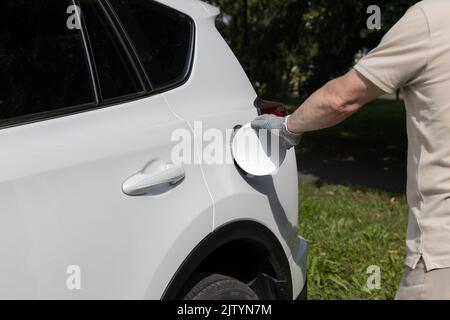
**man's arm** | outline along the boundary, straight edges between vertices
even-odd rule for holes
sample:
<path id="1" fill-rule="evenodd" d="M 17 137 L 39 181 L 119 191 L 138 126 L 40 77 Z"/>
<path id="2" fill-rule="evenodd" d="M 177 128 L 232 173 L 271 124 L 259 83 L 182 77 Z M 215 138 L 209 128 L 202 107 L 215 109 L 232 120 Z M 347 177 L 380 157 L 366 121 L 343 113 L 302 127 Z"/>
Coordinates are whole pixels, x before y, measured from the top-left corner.
<path id="1" fill-rule="evenodd" d="M 343 121 L 358 110 L 364 105 L 374 99 L 385 93 L 379 88 L 355 70 L 353 69 L 345 75 L 336 79 L 332 80 L 312 95 L 290 116 L 286 118 L 282 118 L 271 115 L 264 115 L 260 116 L 253 121 L 251 125 L 256 130 L 264 129 L 269 130 L 278 130 L 280 135 L 288 149 L 300 143 L 301 137 L 304 132 L 313 131 L 322 129 L 333 126 Z"/>
<path id="2" fill-rule="evenodd" d="M 384 94 L 382 90 L 353 69 L 346 74 L 329 82 L 312 95 L 288 118 L 286 126 L 291 133 L 301 133 L 323 129 L 333 126 L 345 120 L 367 103 Z"/>

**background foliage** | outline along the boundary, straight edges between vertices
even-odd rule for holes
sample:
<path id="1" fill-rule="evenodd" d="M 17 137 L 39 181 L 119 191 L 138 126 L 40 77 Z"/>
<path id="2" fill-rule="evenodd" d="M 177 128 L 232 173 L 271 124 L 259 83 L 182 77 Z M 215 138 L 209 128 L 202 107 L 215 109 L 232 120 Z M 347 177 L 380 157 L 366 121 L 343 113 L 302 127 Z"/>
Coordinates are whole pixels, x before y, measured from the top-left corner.
<path id="1" fill-rule="evenodd" d="M 358 53 L 365 48 L 373 48 L 378 44 L 382 36 L 404 13 L 416 0 L 399 0 L 385 1 L 363 0 L 343 0 L 337 1 L 317 0 L 207 0 L 222 9 L 222 14 L 217 23 L 219 29 L 245 68 L 256 89 L 265 97 L 278 97 L 297 92 L 304 98 L 330 79 L 343 73 L 352 66 Z M 367 32 L 366 22 L 369 16 L 366 12 L 368 5 L 378 4 L 382 12 L 382 30 Z"/>

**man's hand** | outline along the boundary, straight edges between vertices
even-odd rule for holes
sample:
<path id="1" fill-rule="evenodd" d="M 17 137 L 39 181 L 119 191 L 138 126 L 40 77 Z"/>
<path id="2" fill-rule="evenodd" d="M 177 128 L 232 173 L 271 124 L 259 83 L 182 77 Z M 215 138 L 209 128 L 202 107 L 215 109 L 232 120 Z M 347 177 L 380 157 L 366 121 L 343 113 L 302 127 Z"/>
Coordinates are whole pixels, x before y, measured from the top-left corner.
<path id="1" fill-rule="evenodd" d="M 289 149 L 299 144 L 301 140 L 302 134 L 296 134 L 289 131 L 287 127 L 287 121 L 288 117 L 284 118 L 266 114 L 258 117 L 251 123 L 251 127 L 256 130 L 278 130 L 278 135 L 279 135 L 284 146 Z"/>

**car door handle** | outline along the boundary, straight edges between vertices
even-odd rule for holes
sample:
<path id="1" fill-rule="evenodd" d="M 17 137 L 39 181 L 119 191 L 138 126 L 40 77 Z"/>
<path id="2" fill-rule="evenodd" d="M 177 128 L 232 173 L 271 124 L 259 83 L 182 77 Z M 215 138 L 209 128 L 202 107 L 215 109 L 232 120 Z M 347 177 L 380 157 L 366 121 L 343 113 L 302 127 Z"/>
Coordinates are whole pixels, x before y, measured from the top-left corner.
<path id="1" fill-rule="evenodd" d="M 131 196 L 151 195 L 160 194 L 169 191 L 172 187 L 182 181 L 185 177 L 185 169 L 180 165 L 176 165 L 172 163 L 168 163 L 162 160 L 158 159 L 150 162 L 144 169 L 127 179 L 122 185 L 122 189 L 125 194 Z"/>

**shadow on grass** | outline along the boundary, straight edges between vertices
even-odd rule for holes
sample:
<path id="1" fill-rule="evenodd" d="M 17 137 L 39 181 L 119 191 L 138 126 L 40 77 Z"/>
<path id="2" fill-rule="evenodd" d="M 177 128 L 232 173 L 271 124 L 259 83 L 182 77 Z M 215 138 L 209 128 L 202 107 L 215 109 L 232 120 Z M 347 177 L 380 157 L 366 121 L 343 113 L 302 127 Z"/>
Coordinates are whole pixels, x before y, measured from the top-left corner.
<path id="1" fill-rule="evenodd" d="M 331 184 L 350 185 L 361 186 L 389 191 L 405 192 L 406 186 L 406 167 L 398 164 L 391 164 L 381 161 L 348 162 L 340 161 L 326 161 L 320 162 L 308 159 L 299 159 L 298 163 L 301 179 L 311 179 L 316 181 L 316 185 L 319 187 L 324 183 Z"/>
<path id="2" fill-rule="evenodd" d="M 336 127 L 316 132 L 312 132 L 305 135 L 301 144 L 297 149 L 297 158 L 300 177 L 307 180 L 313 180 L 319 183 L 341 184 L 367 187 L 404 193 L 406 188 L 406 166 L 407 144 L 405 112 L 403 102 L 383 100 L 378 100 L 366 106 L 343 123 Z"/>

